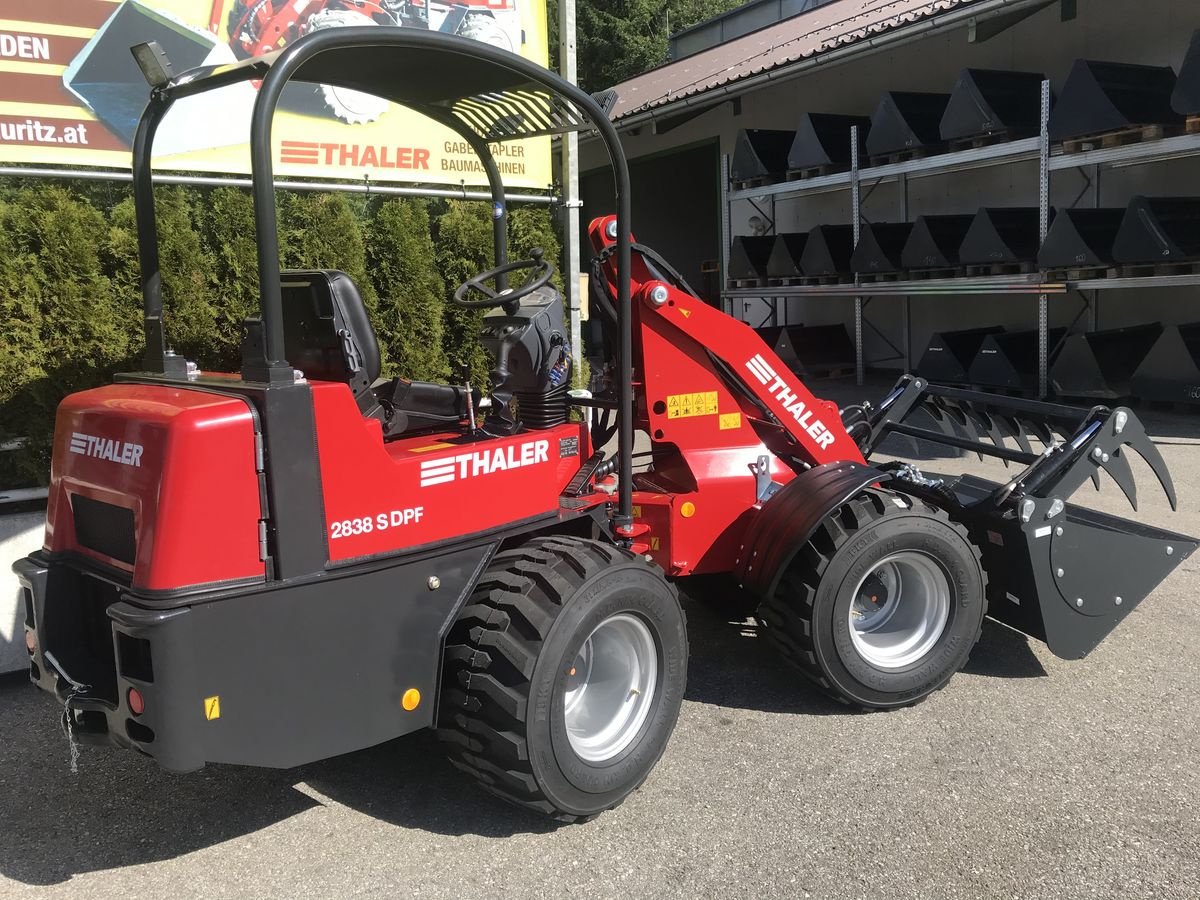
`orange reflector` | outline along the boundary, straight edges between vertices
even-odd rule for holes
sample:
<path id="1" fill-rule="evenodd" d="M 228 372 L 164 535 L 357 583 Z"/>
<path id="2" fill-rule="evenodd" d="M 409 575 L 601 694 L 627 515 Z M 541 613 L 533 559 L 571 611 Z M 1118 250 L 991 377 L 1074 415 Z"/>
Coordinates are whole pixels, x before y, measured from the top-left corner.
<path id="1" fill-rule="evenodd" d="M 415 688 L 410 688 L 404 692 L 402 699 L 402 708 L 407 711 L 412 711 L 416 709 L 420 702 L 421 698 L 420 692 Z"/>
<path id="2" fill-rule="evenodd" d="M 682 504 L 680 508 L 680 513 L 682 517 L 689 518 L 695 515 L 696 509 L 694 503 L 687 501 Z"/>
<path id="3" fill-rule="evenodd" d="M 137 688 L 130 688 L 127 695 L 128 706 L 131 712 L 136 716 L 140 716 L 145 711 L 145 702 L 143 696 Z"/>
<path id="4" fill-rule="evenodd" d="M 36 636 L 34 632 L 30 631 L 26 631 L 25 636 L 25 642 L 28 652 L 32 655 L 36 650 Z"/>

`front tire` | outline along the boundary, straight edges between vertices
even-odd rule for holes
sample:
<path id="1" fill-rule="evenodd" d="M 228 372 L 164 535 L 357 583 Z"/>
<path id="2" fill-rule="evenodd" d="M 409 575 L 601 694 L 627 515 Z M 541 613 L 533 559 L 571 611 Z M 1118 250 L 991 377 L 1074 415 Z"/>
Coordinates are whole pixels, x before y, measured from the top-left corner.
<path id="1" fill-rule="evenodd" d="M 684 617 L 676 592 L 657 567 L 625 551 L 597 541 L 548 536 L 496 555 L 447 638 L 438 732 L 452 763 L 474 777 L 485 789 L 509 801 L 565 822 L 583 821 L 616 806 L 641 785 L 662 754 L 676 722 L 685 687 L 688 649 Z"/>
<path id="2" fill-rule="evenodd" d="M 829 515 L 790 564 L 773 595 L 760 605 L 758 616 L 768 639 L 784 658 L 835 700 L 866 709 L 886 709 L 915 704 L 946 684 L 953 674 L 964 666 L 980 634 L 986 610 L 986 580 L 979 553 L 962 526 L 951 521 L 943 511 L 912 497 L 880 490 L 866 490 Z"/>

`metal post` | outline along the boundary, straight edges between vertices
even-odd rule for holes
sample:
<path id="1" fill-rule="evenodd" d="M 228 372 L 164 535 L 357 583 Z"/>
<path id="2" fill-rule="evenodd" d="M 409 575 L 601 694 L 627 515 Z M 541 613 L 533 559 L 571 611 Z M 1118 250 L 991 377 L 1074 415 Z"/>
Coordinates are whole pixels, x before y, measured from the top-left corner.
<path id="1" fill-rule="evenodd" d="M 903 364 L 905 375 L 911 371 L 911 299 L 907 294 L 902 297 L 902 330 Z M 900 221 L 909 222 L 909 191 L 908 178 L 906 174 L 901 174 L 897 177 L 900 190 Z"/>
<path id="2" fill-rule="evenodd" d="M 725 290 L 731 241 L 731 201 L 729 195 L 729 178 L 730 164 L 729 155 L 721 154 L 720 158 L 721 228 L 720 265 L 718 274 L 721 296 L 721 301 L 720 305 L 723 312 L 732 315 L 733 311 L 733 303 L 732 298 L 726 298 Z"/>
<path id="3" fill-rule="evenodd" d="M 573 131 L 562 136 L 560 143 L 561 165 L 563 188 L 563 200 L 566 217 L 564 225 L 564 289 L 568 308 L 570 340 L 573 368 L 576 373 L 583 372 L 583 353 L 581 329 L 581 308 L 580 285 L 581 264 L 580 251 L 581 233 L 579 217 L 582 205 L 579 194 L 578 133 Z M 574 85 L 577 78 L 576 49 L 576 17 L 575 0 L 559 0 L 559 51 L 560 75 Z"/>
<path id="4" fill-rule="evenodd" d="M 859 152 L 858 126 L 852 126 L 850 135 L 851 147 L 851 177 L 850 181 L 851 193 L 853 240 L 856 247 L 860 238 L 860 188 L 859 171 L 860 167 Z M 865 358 L 863 328 L 864 297 L 857 295 L 854 299 L 856 370 L 856 385 L 862 387 L 865 381 Z"/>
<path id="5" fill-rule="evenodd" d="M 1049 184 L 1050 172 L 1049 168 L 1050 146 L 1048 126 L 1051 98 L 1051 85 L 1049 80 L 1043 80 L 1041 89 L 1040 139 L 1039 150 L 1039 248 L 1045 242 L 1049 225 Z M 1041 293 L 1038 299 L 1038 398 L 1045 398 L 1048 393 L 1048 362 L 1049 302 L 1047 294 Z"/>

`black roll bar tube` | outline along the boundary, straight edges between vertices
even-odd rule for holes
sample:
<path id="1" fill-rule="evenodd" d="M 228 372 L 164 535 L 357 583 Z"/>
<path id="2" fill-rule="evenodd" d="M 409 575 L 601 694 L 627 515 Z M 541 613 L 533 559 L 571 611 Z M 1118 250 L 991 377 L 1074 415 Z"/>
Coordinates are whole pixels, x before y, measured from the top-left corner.
<path id="1" fill-rule="evenodd" d="M 322 30 L 303 37 L 280 51 L 269 67 L 260 62 L 228 67 L 206 75 L 187 72 L 163 87 L 154 89 L 135 138 L 133 163 L 139 252 L 143 269 L 142 283 L 147 335 L 147 363 L 165 369 L 169 358 L 164 348 L 155 363 L 150 358 L 155 347 L 166 347 L 161 330 L 162 299 L 150 159 L 155 130 L 176 97 L 191 95 L 249 79 L 262 78 L 252 115 L 250 140 L 252 191 L 254 201 L 264 345 L 263 369 L 250 373 L 243 365 L 243 378 L 281 385 L 294 382 L 293 371 L 283 356 L 283 331 L 277 220 L 271 152 L 271 134 L 274 112 L 283 89 L 298 68 L 318 53 L 341 47 L 439 47 L 448 53 L 483 58 L 569 100 L 595 128 L 610 158 L 616 192 L 619 348 L 618 375 L 619 478 L 618 507 L 613 524 L 623 538 L 632 522 L 633 379 L 630 283 L 631 203 L 628 165 L 616 130 L 594 98 L 576 86 L 517 55 L 468 39 L 414 30 L 364 27 Z M 480 157 L 492 183 L 495 164 L 485 142 L 473 136 L 467 140 Z M 428 116 L 428 107 L 390 96 L 391 100 Z M 501 232 L 504 216 L 494 223 L 494 236 Z"/>

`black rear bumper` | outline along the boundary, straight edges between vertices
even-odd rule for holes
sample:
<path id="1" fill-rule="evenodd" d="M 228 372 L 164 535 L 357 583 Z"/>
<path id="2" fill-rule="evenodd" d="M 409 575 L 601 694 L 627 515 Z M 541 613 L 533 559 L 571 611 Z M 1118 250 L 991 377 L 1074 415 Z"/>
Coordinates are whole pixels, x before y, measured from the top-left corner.
<path id="1" fill-rule="evenodd" d="M 170 604 L 149 600 L 71 561 L 50 560 L 39 552 L 13 565 L 25 595 L 26 629 L 36 640 L 30 659 L 31 680 L 63 702 L 77 740 L 140 750 L 172 771 L 191 771 L 211 762 L 290 767 L 371 746 L 434 723 L 443 637 L 495 548 L 489 544 L 398 562 L 367 564 L 306 580 L 195 596 Z M 144 698 L 144 711 L 136 716 L 129 706 L 131 688 Z M 421 694 L 416 709 L 406 710 L 401 698 L 413 688 Z"/>

